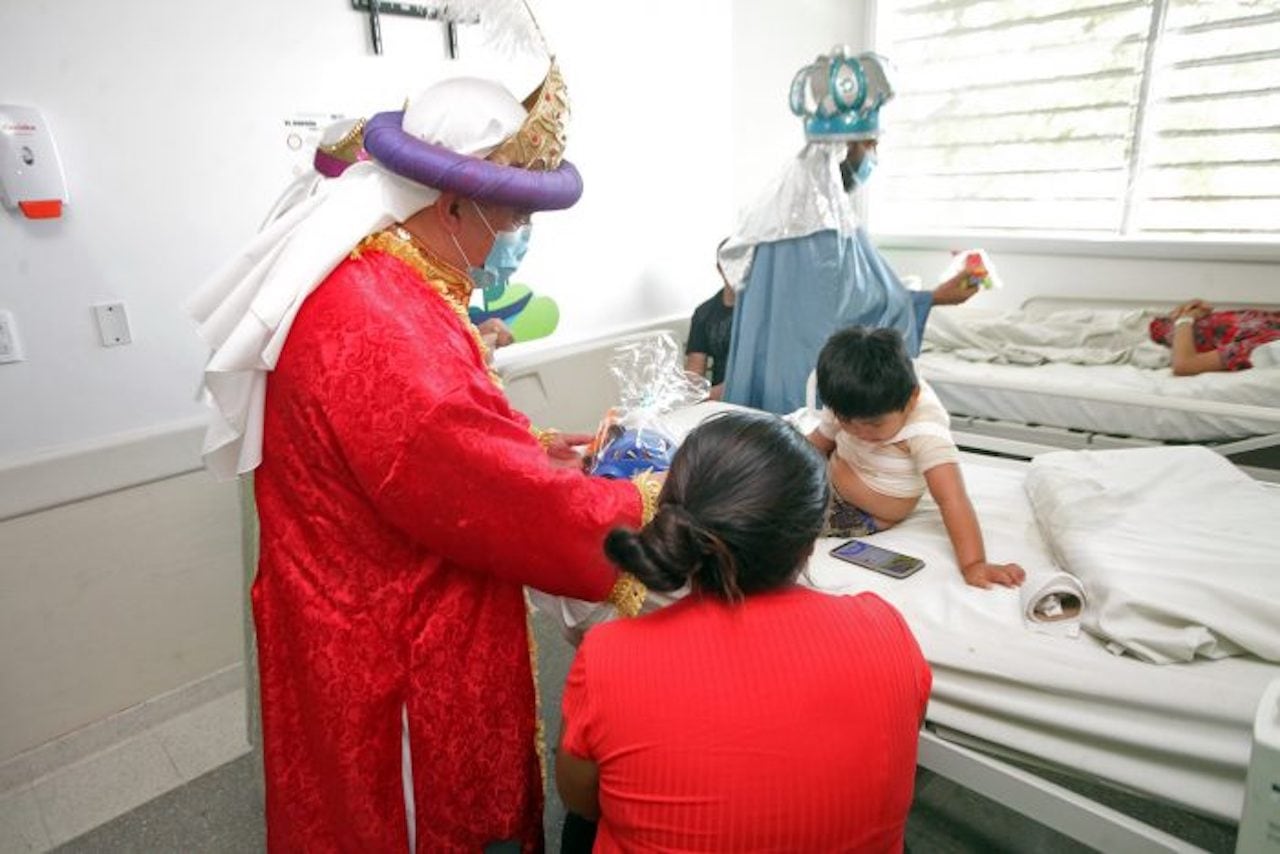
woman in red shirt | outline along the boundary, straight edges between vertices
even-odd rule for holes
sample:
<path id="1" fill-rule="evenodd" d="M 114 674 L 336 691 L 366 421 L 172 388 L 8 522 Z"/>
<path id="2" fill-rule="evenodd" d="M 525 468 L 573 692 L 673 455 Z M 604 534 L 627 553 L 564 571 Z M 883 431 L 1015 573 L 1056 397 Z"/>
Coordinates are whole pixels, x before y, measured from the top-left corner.
<path id="1" fill-rule="evenodd" d="M 563 696 L 564 723 L 555 776 L 561 796 L 569 810 L 599 821 L 596 851 L 899 851 L 912 795 L 918 735 L 931 683 L 931 674 L 904 620 L 876 595 L 830 596 L 796 585 L 796 578 L 814 549 L 827 499 L 826 466 L 803 436 L 774 416 L 743 412 L 717 416 L 692 431 L 674 459 L 653 521 L 640 531 L 614 530 L 605 542 L 608 557 L 658 591 L 691 590 L 681 602 L 642 618 L 603 624 L 590 631 L 577 652 Z"/>

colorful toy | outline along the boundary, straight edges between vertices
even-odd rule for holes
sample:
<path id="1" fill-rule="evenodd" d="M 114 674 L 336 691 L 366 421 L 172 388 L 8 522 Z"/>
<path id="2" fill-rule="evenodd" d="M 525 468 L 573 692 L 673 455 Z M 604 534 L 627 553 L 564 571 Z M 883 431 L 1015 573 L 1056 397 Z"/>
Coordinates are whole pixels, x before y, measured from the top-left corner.
<path id="1" fill-rule="evenodd" d="M 1000 287 L 1000 281 L 985 250 L 979 249 L 968 249 L 953 253 L 952 261 L 948 269 L 944 274 L 944 279 L 949 279 L 962 271 L 966 276 L 966 281 L 969 286 L 990 289 Z"/>
<path id="2" fill-rule="evenodd" d="M 991 287 L 991 281 L 988 270 L 981 253 L 977 252 L 971 252 L 966 254 L 964 263 L 966 271 L 969 275 L 969 284 L 976 287 Z"/>

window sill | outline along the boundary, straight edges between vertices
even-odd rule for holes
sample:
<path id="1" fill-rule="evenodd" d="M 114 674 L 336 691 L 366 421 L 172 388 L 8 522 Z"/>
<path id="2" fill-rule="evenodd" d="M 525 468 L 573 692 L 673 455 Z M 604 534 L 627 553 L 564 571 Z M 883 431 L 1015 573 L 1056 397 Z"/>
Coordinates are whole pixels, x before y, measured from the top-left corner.
<path id="1" fill-rule="evenodd" d="M 1134 238 L 1083 236 L 1049 233 L 1033 235 L 1015 235 L 997 232 L 958 232 L 931 234 L 878 233 L 873 231 L 874 242 L 880 249 L 951 251 L 975 247 L 1006 254 L 1056 255 L 1240 263 L 1280 263 L 1280 242 L 1273 240 L 1238 240 Z"/>

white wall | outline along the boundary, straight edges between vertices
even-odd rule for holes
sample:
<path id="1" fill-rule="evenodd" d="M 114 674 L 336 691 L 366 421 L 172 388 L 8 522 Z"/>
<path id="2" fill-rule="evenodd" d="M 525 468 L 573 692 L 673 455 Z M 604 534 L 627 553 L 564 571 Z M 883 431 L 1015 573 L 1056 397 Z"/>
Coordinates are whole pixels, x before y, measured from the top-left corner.
<path id="1" fill-rule="evenodd" d="M 201 472 L 148 484 L 0 522 L 0 555 L 5 556 L 0 582 L 0 764 L 19 753 L 149 699 L 205 678 L 242 660 L 239 516 L 235 483 L 214 483 Z M 0 773 L 0 792 L 9 780 Z"/>
<path id="2" fill-rule="evenodd" d="M 536 64 L 502 62 L 464 26 L 461 62 L 444 59 L 442 28 L 432 22 L 384 17 L 385 55 L 376 58 L 368 51 L 365 19 L 344 0 L 243 0 L 159 7 L 145 0 L 3 3 L 0 22 L 7 49 L 0 53 L 0 102 L 39 106 L 56 134 L 72 197 L 62 221 L 30 222 L 8 212 L 0 216 L 0 307 L 14 312 L 28 360 L 0 367 L 0 460 L 200 414 L 192 400 L 204 353 L 179 305 L 191 291 L 250 235 L 300 159 L 285 146 L 284 119 L 302 112 L 360 114 L 399 106 L 407 94 L 448 73 L 486 73 L 523 92 L 537 83 Z M 575 210 L 540 217 L 523 279 L 562 303 L 566 336 L 692 304 L 685 273 L 730 220 L 728 147 L 731 77 L 729 0 L 691 4 L 662 0 L 639 7 L 547 0 L 538 4 L 568 80 L 574 111 L 569 154 L 585 174 L 586 194 Z M 108 299 L 126 302 L 134 343 L 110 349 L 99 346 L 89 306 Z"/>

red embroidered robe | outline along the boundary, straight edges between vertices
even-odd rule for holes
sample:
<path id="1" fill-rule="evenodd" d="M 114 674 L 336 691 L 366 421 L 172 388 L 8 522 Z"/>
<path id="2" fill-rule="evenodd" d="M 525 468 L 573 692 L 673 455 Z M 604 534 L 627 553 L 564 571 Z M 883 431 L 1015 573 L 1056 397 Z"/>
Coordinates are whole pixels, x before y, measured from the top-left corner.
<path id="1" fill-rule="evenodd" d="M 526 851 L 542 850 L 542 789 L 524 585 L 597 602 L 608 595 L 617 575 L 602 553 L 603 538 L 615 526 L 639 527 L 643 503 L 633 483 L 595 479 L 550 466 L 525 417 L 514 411 L 490 378 L 478 341 L 442 282 L 423 278 L 431 262 L 385 232 L 372 247 L 345 261 L 305 300 L 268 384 L 263 459 L 255 484 L 261 527 L 261 556 L 253 596 L 261 675 L 269 846 L 274 851 L 403 852 L 408 846 L 401 778 L 402 707 L 407 710 L 412 753 L 418 851 L 479 851 L 487 842 L 518 839 Z"/>

